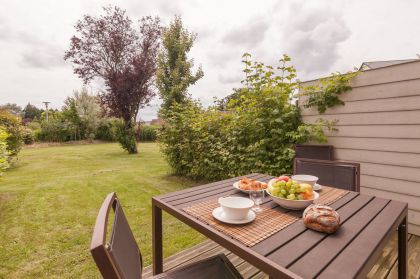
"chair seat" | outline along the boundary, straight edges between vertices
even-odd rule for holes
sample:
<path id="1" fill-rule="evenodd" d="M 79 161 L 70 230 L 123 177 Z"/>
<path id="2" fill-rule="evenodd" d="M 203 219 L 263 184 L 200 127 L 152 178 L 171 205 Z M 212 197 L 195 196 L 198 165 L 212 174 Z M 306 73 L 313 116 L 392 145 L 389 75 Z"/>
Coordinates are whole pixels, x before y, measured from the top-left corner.
<path id="1" fill-rule="evenodd" d="M 152 278 L 156 279 L 221 279 L 238 279 L 243 278 L 224 254 L 220 254 L 201 261 L 193 263 L 189 265 L 157 275 Z"/>

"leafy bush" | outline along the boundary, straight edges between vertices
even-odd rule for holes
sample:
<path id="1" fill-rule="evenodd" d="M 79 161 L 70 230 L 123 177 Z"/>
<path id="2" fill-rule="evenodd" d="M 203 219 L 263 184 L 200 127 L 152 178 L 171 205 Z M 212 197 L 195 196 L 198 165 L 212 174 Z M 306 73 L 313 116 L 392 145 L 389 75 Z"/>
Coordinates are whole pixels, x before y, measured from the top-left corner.
<path id="1" fill-rule="evenodd" d="M 76 127 L 69 122 L 62 120 L 60 114 L 56 113 L 55 117 L 50 117 L 48 122 L 44 121 L 41 124 L 41 129 L 35 132 L 35 138 L 37 141 L 58 142 L 63 142 L 77 139 L 77 131 Z"/>
<path id="2" fill-rule="evenodd" d="M 143 142 L 146 141 L 156 141 L 157 136 L 157 132 L 159 128 L 159 126 L 149 125 L 138 125 L 136 133 L 136 137 L 137 141 Z"/>
<path id="3" fill-rule="evenodd" d="M 26 144 L 30 144 L 34 143 L 35 139 L 35 135 L 33 130 L 27 127 L 24 127 L 22 131 L 23 142 Z"/>
<path id="4" fill-rule="evenodd" d="M 227 111 L 220 111 L 217 106 L 204 109 L 199 103 L 192 101 L 182 104 L 175 104 L 168 110 L 161 110 L 165 121 L 158 138 L 162 144 L 162 149 L 170 165 L 175 173 L 199 179 L 215 180 L 255 172 L 259 172 L 271 174 L 290 173 L 292 160 L 294 156 L 294 145 L 311 140 L 326 141 L 323 128 L 331 128 L 330 123 L 323 121 L 310 125 L 302 122 L 299 108 L 291 100 L 297 87 L 295 69 L 287 64 L 291 59 L 285 55 L 280 61 L 281 65 L 277 69 L 281 72 L 276 75 L 272 67 L 258 62 L 252 63 L 248 61 L 249 55 L 245 54 L 245 67 L 246 78 L 244 82 L 245 87 L 235 92 L 236 96 L 230 99 L 226 105 Z"/>
<path id="5" fill-rule="evenodd" d="M 360 72 L 350 72 L 345 74 L 334 73 L 329 77 L 320 80 L 319 85 L 313 86 L 308 86 L 303 89 L 303 93 L 302 95 L 306 97 L 306 101 L 304 103 L 304 108 L 316 107 L 319 113 L 324 113 L 326 109 L 345 104 L 339 97 L 343 93 L 351 90 L 352 88 L 349 83 L 351 79 L 358 75 Z"/>
<path id="6" fill-rule="evenodd" d="M 95 138 L 99 140 L 110 141 L 116 141 L 117 139 L 117 122 L 119 122 L 119 120 L 118 119 L 110 118 L 103 118 L 99 123 L 96 131 Z"/>
<path id="7" fill-rule="evenodd" d="M 118 122 L 120 123 L 117 122 L 116 137 L 122 148 L 125 150 L 130 154 L 138 153 L 137 152 L 137 148 L 136 135 L 134 127 L 127 126 L 123 121 Z"/>
<path id="8" fill-rule="evenodd" d="M 6 138 L 7 148 L 10 156 L 9 159 L 17 156 L 22 147 L 23 143 L 23 135 L 22 130 L 21 119 L 18 117 L 5 110 L 0 110 L 0 125 L 4 128 L 8 135 L 7 140 Z"/>
<path id="9" fill-rule="evenodd" d="M 7 133 L 5 128 L 0 126 L 0 177 L 4 171 L 10 166 L 9 163 L 9 152 L 7 146 L 7 139 L 9 136 L 9 134 Z"/>

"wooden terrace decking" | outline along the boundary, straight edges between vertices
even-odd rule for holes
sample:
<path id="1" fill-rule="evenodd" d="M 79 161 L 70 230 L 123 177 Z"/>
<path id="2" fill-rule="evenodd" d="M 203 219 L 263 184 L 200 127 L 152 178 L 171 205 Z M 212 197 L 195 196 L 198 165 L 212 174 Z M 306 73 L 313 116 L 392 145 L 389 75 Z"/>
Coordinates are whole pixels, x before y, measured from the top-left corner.
<path id="1" fill-rule="evenodd" d="M 236 267 L 245 279 L 262 279 L 260 278 L 268 279 L 267 275 L 261 272 L 256 268 L 234 254 L 210 240 L 207 240 L 202 243 L 180 252 L 165 259 L 164 262 L 164 270 L 169 270 L 214 255 L 222 253 L 226 254 L 229 259 Z M 395 234 L 383 251 L 381 256 L 368 275 L 368 278 L 377 279 L 392 279 L 397 278 L 397 234 Z M 409 279 L 420 279 L 420 236 L 409 235 L 408 242 L 408 263 Z M 143 279 L 151 278 L 152 274 L 151 266 L 144 268 L 143 275 Z"/>

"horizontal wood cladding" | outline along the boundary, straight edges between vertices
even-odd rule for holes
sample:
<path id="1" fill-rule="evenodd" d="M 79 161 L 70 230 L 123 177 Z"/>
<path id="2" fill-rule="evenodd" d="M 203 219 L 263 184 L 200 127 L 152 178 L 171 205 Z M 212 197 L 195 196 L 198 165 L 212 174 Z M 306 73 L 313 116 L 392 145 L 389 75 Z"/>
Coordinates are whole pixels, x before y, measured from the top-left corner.
<path id="1" fill-rule="evenodd" d="M 412 223 L 418 225 L 420 225 L 420 211 L 410 210 L 409 210 L 408 214 L 408 218 L 411 219 Z"/>
<path id="2" fill-rule="evenodd" d="M 393 192 L 405 194 L 415 196 L 420 198 L 420 183 L 416 182 L 392 178 L 380 177 L 361 174 L 361 185 L 371 188 L 380 190 L 384 190 L 389 192 Z M 419 209 L 420 211 L 420 206 Z"/>
<path id="3" fill-rule="evenodd" d="M 409 223 L 408 225 L 408 229 L 409 233 L 414 234 L 420 236 L 420 225 L 416 225 L 412 224 Z"/>
<path id="4" fill-rule="evenodd" d="M 329 115 L 330 114 L 358 113 L 363 113 L 398 111 L 416 110 L 420 110 L 420 95 L 415 96 L 410 96 L 395 98 L 378 99 L 368 100 L 355 101 L 351 102 L 346 102 L 344 106 L 339 106 L 332 108 L 328 109 L 325 114 Z M 302 115 L 318 115 L 318 111 L 314 108 L 310 108 L 302 111 Z"/>
<path id="5" fill-rule="evenodd" d="M 413 214 L 418 217 L 417 213 L 415 212 L 420 212 L 420 197 L 406 195 L 398 193 L 379 190 L 365 187 L 364 185 L 361 185 L 361 193 L 364 194 L 369 195 L 376 196 L 388 199 L 392 199 L 398 201 L 407 202 L 408 204 L 409 210 L 414 212 Z M 412 223 L 415 224 L 420 225 L 420 220 L 409 220 L 411 224 Z"/>
<path id="6" fill-rule="evenodd" d="M 356 149 L 360 150 L 383 151 L 404 152 L 411 153 L 416 153 L 420 154 L 420 139 L 410 139 L 388 138 L 379 138 L 347 137 L 328 137 L 328 144 L 340 149 Z"/>
<path id="7" fill-rule="evenodd" d="M 420 79 L 411 80 L 400 82 L 382 84 L 378 84 L 370 86 L 357 87 L 353 87 L 352 90 L 342 94 L 340 98 L 345 102 L 352 101 L 374 99 L 392 98 L 399 97 L 418 95 L 420 95 Z"/>
<path id="8" fill-rule="evenodd" d="M 371 70 L 365 71 L 353 79 L 351 83 L 352 87 L 371 86 L 370 85 L 391 83 L 400 82 L 404 81 L 404 82 L 420 78 L 420 61 L 416 61 L 414 62 L 407 63 Z M 318 80 L 311 80 L 311 81 L 302 82 L 302 86 L 315 85 L 320 81 Z"/>
<path id="9" fill-rule="evenodd" d="M 328 132 L 328 144 L 334 146 L 334 158 L 338 160 L 359 162 L 361 166 L 361 192 L 370 195 L 407 202 L 409 207 L 408 218 L 410 233 L 420 235 L 420 61 L 401 64 L 363 72 L 351 81 L 352 90 L 342 94 L 340 97 L 346 105 L 328 109 L 325 113 L 320 115 L 315 108 L 302 109 L 302 118 L 305 123 L 314 123 L 319 117 L 331 121 L 338 120 L 336 127 L 339 131 L 333 132 Z M 302 86 L 317 84 L 319 80 L 303 82 Z M 299 104 L 304 104 L 304 97 L 300 96 Z"/>
<path id="10" fill-rule="evenodd" d="M 342 160 L 360 162 L 375 163 L 380 164 L 420 168 L 420 154 L 408 153 L 387 152 L 383 151 L 370 151 L 366 150 L 344 149 L 334 149 L 334 158 L 337 160 Z"/>
<path id="11" fill-rule="evenodd" d="M 377 164 L 371 163 L 365 163 L 361 163 L 361 174 L 370 176 L 387 178 L 400 180 L 414 182 L 418 183 L 416 187 L 420 188 L 420 168 L 405 167 L 392 165 Z"/>
<path id="12" fill-rule="evenodd" d="M 378 112 L 357 113 L 345 114 L 338 113 L 336 114 L 315 115 L 309 116 L 310 115 L 303 116 L 303 121 L 307 123 L 314 123 L 317 119 L 322 118 L 330 121 L 339 120 L 337 124 L 338 127 L 344 125 L 377 125 L 416 124 L 420 124 L 420 110 L 404 111 Z"/>
<path id="13" fill-rule="evenodd" d="M 341 126 L 337 127 L 338 131 L 328 132 L 328 136 L 350 137 L 385 138 L 410 139 L 420 139 L 420 125 L 367 125 L 361 126 L 357 125 L 355 126 Z"/>

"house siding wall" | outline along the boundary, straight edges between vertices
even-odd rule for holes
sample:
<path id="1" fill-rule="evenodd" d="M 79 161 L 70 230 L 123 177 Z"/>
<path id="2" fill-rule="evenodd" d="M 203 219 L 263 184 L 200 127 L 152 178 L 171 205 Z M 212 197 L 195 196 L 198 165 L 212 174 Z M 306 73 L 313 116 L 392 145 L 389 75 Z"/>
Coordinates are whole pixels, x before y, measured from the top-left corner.
<path id="1" fill-rule="evenodd" d="M 409 206 L 409 232 L 420 236 L 420 61 L 416 61 L 363 72 L 351 82 L 353 90 L 342 94 L 341 99 L 345 102 L 345 106 L 341 106 L 327 110 L 323 115 L 319 115 L 315 108 L 303 109 L 302 113 L 304 122 L 312 123 L 319 117 L 330 120 L 338 120 L 336 127 L 338 131 L 329 134 L 329 144 L 334 145 L 334 155 L 336 160 L 361 162 L 361 193 L 408 202 Z M 316 84 L 318 80 L 303 82 L 303 86 Z M 304 99 L 300 99 L 298 103 L 303 104 Z"/>

